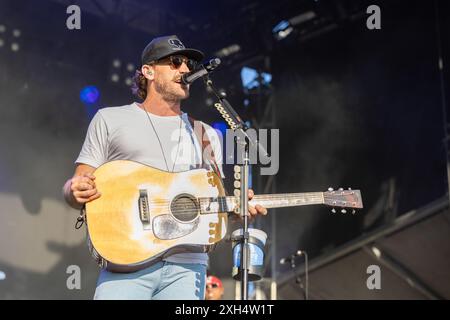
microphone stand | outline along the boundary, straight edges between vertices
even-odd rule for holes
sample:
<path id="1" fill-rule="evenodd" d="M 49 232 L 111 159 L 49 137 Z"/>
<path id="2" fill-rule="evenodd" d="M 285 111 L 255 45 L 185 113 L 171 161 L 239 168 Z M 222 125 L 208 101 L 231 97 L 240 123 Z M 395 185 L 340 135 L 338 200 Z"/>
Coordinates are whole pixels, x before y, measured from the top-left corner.
<path id="1" fill-rule="evenodd" d="M 226 99 L 226 93 L 220 93 L 214 86 L 208 75 L 204 75 L 204 79 L 205 83 L 211 90 L 220 102 L 216 106 L 216 107 L 233 131 L 238 132 L 236 143 L 242 147 L 236 149 L 242 152 L 241 156 L 242 162 L 241 168 L 240 201 L 239 212 L 243 219 L 243 233 L 241 238 L 240 236 L 241 248 L 240 270 L 241 274 L 241 300 L 248 300 L 248 279 L 250 259 L 249 248 L 249 237 L 248 226 L 249 222 L 248 203 L 248 179 L 250 159 L 249 158 L 249 144 L 253 147 L 259 147 L 267 156 L 267 153 L 257 140 L 252 139 L 245 131 L 249 128 Z"/>
<path id="2" fill-rule="evenodd" d="M 289 258 L 285 258 L 281 260 L 279 264 L 283 264 L 288 261 L 290 262 L 290 266 L 293 273 L 294 273 L 295 279 L 295 283 L 298 284 L 303 293 L 304 299 L 304 300 L 308 300 L 309 289 L 308 268 L 308 256 L 306 251 L 297 251 L 296 253 L 292 254 Z M 295 259 L 300 256 L 304 255 L 305 261 L 305 280 L 306 284 L 304 286 L 300 275 L 296 270 L 296 264 Z M 286 262 L 281 262 L 283 260 Z"/>
<path id="3" fill-rule="evenodd" d="M 296 273 L 296 269 L 295 262 L 293 262 L 295 258 L 293 255 L 291 262 L 291 267 L 296 277 L 296 282 L 299 286 L 303 292 L 304 296 L 304 300 L 308 300 L 308 288 L 309 284 L 308 273 L 308 256 L 306 252 L 302 250 L 301 256 L 302 254 L 305 258 L 305 284 L 304 286 L 300 275 Z"/>

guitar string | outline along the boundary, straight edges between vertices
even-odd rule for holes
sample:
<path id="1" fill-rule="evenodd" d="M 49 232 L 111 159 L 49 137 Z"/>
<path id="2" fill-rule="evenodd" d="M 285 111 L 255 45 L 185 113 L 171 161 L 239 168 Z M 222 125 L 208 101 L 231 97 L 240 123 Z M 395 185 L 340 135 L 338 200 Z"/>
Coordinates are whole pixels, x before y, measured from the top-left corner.
<path id="1" fill-rule="evenodd" d="M 149 201 L 148 203 L 152 204 L 154 206 L 158 206 L 162 207 L 165 206 L 169 206 L 172 208 L 182 208 L 186 206 L 185 204 L 178 204 L 170 205 L 171 201 Z M 220 199 L 222 200 L 213 201 L 209 201 L 210 203 L 233 204 L 237 203 L 238 201 L 231 199 Z M 300 202 L 319 201 L 323 201 L 322 197 L 310 197 L 306 199 L 299 199 L 294 202 L 298 203 Z M 258 204 L 260 204 L 268 202 L 272 202 L 274 201 L 270 199 L 264 200 L 252 199 L 251 202 L 258 202 Z M 280 199 L 281 203 L 288 202 L 292 202 L 292 199 Z M 208 202 L 207 200 L 205 204 L 205 200 L 201 200 L 202 204 L 207 206 Z M 349 202 L 354 202 L 352 201 L 346 201 Z"/>
<path id="2" fill-rule="evenodd" d="M 214 213 L 216 212 L 204 212 L 203 208 L 197 209 L 179 209 L 185 207 L 182 205 L 169 206 L 167 203 L 166 205 L 154 205 L 151 207 L 156 208 L 164 208 L 167 210 L 157 210 L 162 214 L 171 212 L 176 211 L 177 214 L 186 215 L 190 215 L 200 212 L 198 211 L 203 211 L 199 213 L 203 214 Z M 228 202 L 224 201 L 220 201 L 219 206 L 217 212 L 226 212 L 229 210 L 225 210 L 228 206 Z M 315 199 L 309 199 L 309 202 L 315 202 L 319 203 L 323 202 L 321 198 L 317 198 Z M 204 207 L 207 204 L 203 204 Z M 299 205 L 298 203 L 295 205 Z"/>
<path id="3" fill-rule="evenodd" d="M 174 211 L 168 209 L 166 210 L 159 210 L 158 213 L 161 214 L 175 214 L 176 216 L 195 215 L 199 214 L 203 215 L 210 214 L 223 213 L 227 212 L 231 212 L 234 210 L 230 210 L 220 209 L 221 208 L 218 209 L 213 211 L 209 211 L 191 210 L 180 210 L 173 212 Z"/>
<path id="4" fill-rule="evenodd" d="M 194 210 L 188 209 L 190 210 L 176 210 L 176 215 L 185 215 L 202 214 L 211 214 L 225 212 L 230 212 L 233 210 L 220 210 L 220 208 L 217 210 L 212 211 L 208 212 L 203 210 L 192 209 Z M 167 208 L 166 210 L 158 210 L 158 213 L 163 214 L 167 214 L 171 213 L 174 214 L 173 210 L 171 210 Z M 316 203 L 319 204 L 320 202 Z"/>
<path id="5" fill-rule="evenodd" d="M 288 198 L 300 198 L 304 199 L 309 198 L 322 198 L 322 194 L 320 193 L 304 193 L 300 196 L 295 194 L 277 195 L 255 195 L 252 200 L 266 201 L 275 200 L 282 200 Z M 202 200 L 215 198 L 216 199 L 224 199 L 231 200 L 231 201 L 237 197 L 233 196 L 220 196 L 218 197 L 205 197 L 195 198 Z M 152 200 L 150 201 L 154 203 L 161 202 L 167 203 L 172 201 L 171 200 L 165 199 L 160 199 L 156 200 Z M 329 197 L 324 196 L 327 198 Z"/>
<path id="6" fill-rule="evenodd" d="M 297 196 L 273 196 L 269 197 L 265 196 L 255 196 L 251 201 L 267 202 L 268 201 L 289 201 L 293 198 L 300 198 Z M 236 201 L 236 197 L 232 196 L 228 196 L 224 197 L 207 197 L 197 198 L 200 202 L 202 201 L 221 202 L 232 202 Z M 311 201 L 322 200 L 323 198 L 334 199 L 329 197 L 328 197 L 317 194 L 312 194 L 309 196 L 303 196 L 295 202 L 303 201 L 303 202 L 307 201 Z M 169 205 L 172 200 L 160 199 L 158 200 L 152 200 L 148 202 L 155 205 Z M 357 202 L 355 201 L 347 200 L 346 202 Z M 215 201 L 211 201 L 210 199 L 215 199 Z M 183 206 L 185 205 L 180 205 Z"/>
<path id="7" fill-rule="evenodd" d="M 209 200 L 211 203 L 218 202 L 223 203 L 227 203 L 236 201 L 235 197 L 224 197 L 222 198 L 218 198 L 217 197 L 215 201 Z M 309 197 L 305 197 L 301 199 L 299 199 L 295 202 L 299 202 L 322 200 L 322 196 L 311 196 Z M 155 205 L 162 205 L 160 206 L 168 205 L 173 201 L 169 200 L 152 200 L 148 202 Z M 264 202 L 276 200 L 284 201 L 282 200 L 289 201 L 293 199 L 278 198 L 280 199 L 272 199 L 274 198 L 269 199 L 253 198 L 253 199 L 249 201 L 257 201 Z M 200 198 L 199 201 L 200 202 L 208 201 L 208 198 Z M 174 206 L 179 206 L 183 207 L 186 205 L 181 204 L 177 205 L 176 203 Z M 346 201 L 349 202 L 351 201 Z"/>
<path id="8" fill-rule="evenodd" d="M 302 198 L 302 199 L 314 197 L 318 197 L 322 198 L 322 196 L 326 198 L 335 198 L 333 197 L 339 198 L 344 196 L 346 195 L 338 195 L 332 196 L 322 195 L 322 193 L 313 193 L 305 194 L 307 193 L 303 193 L 299 195 L 295 194 L 275 195 L 255 195 L 252 199 L 263 200 L 261 201 L 268 200 L 282 200 L 288 198 Z M 234 196 L 223 196 L 219 197 L 201 197 L 196 199 L 225 198 L 230 199 L 237 198 Z M 158 200 L 151 200 L 154 202 L 162 201 L 163 202 L 169 202 L 170 200 L 165 199 L 162 199 Z"/>
<path id="9" fill-rule="evenodd" d="M 302 193 L 294 194 L 290 193 L 286 194 L 275 194 L 277 195 L 265 194 L 256 195 L 252 198 L 254 199 L 265 200 L 271 200 L 273 199 L 278 200 L 282 200 L 286 198 L 302 198 L 319 197 L 332 198 L 336 197 L 339 198 L 347 195 L 326 195 L 325 193 L 319 192 L 312 192 L 310 193 Z M 195 199 L 210 199 L 214 198 L 217 199 L 221 199 L 225 198 L 228 199 L 232 199 L 237 198 L 234 196 L 220 196 L 216 197 L 200 197 Z M 160 199 L 156 200 L 152 200 L 152 202 L 169 202 L 172 200 L 164 199 Z"/>
<path id="10" fill-rule="evenodd" d="M 209 201 L 212 203 L 217 202 L 226 203 L 230 202 L 232 203 L 236 201 L 235 197 L 222 197 L 214 198 L 217 200 L 209 200 L 215 197 L 210 197 L 212 198 L 198 198 L 200 202 Z M 259 198 L 254 198 L 249 201 L 257 201 L 264 202 L 276 200 L 283 201 L 283 200 L 288 201 L 293 200 L 282 197 L 279 198 L 265 198 L 267 199 Z M 322 200 L 322 196 L 311 196 L 307 197 L 303 197 L 302 199 L 297 199 L 299 200 L 295 202 L 304 201 L 302 202 L 309 201 Z M 160 199 L 162 200 L 153 200 L 149 201 L 149 203 L 157 205 L 168 205 L 173 201 L 169 200 L 164 200 Z M 186 206 L 182 204 L 178 206 Z"/>
<path id="11" fill-rule="evenodd" d="M 190 214 L 198 213 L 200 209 L 200 211 L 205 210 L 202 208 L 211 204 L 200 202 L 208 201 L 208 199 L 215 198 L 219 206 L 219 212 L 224 211 L 224 212 L 229 211 L 224 209 L 228 208 L 231 201 L 231 206 L 236 197 L 230 196 L 223 196 L 221 197 L 206 197 L 198 198 L 200 203 L 200 207 L 195 209 L 181 209 L 186 207 L 181 204 L 170 206 L 168 200 L 153 200 L 149 202 L 153 208 L 166 208 L 166 210 L 160 210 L 160 213 L 168 213 L 172 211 L 177 211 L 177 214 L 185 215 Z M 274 200 L 284 200 L 289 201 L 290 199 L 285 198 L 300 197 L 295 194 L 281 194 L 279 195 L 257 195 L 252 199 L 258 200 L 262 202 Z M 302 193 L 302 200 L 297 201 L 292 205 L 296 205 L 307 204 L 305 203 L 297 203 L 300 201 L 305 202 L 322 203 L 323 198 L 321 193 Z M 308 194 L 311 196 L 304 196 Z"/>

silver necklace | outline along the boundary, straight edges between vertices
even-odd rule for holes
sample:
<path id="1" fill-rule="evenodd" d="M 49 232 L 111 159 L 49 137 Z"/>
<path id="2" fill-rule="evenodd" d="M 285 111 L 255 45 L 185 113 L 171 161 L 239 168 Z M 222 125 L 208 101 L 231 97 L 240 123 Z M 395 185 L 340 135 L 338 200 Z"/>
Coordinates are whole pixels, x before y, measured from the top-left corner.
<path id="1" fill-rule="evenodd" d="M 163 156 L 166 166 L 168 172 L 170 172 L 169 170 L 168 164 L 164 151 L 161 141 L 158 134 L 150 117 L 147 110 L 143 104 L 142 105 L 143 109 L 147 116 L 155 134 L 158 140 L 160 146 L 161 152 Z M 181 137 L 182 117 L 183 116 L 180 116 L 180 120 L 179 135 L 178 142 L 177 146 L 176 157 L 173 164 L 172 170 L 171 172 L 174 172 L 175 165 L 178 157 L 179 148 L 180 144 Z"/>

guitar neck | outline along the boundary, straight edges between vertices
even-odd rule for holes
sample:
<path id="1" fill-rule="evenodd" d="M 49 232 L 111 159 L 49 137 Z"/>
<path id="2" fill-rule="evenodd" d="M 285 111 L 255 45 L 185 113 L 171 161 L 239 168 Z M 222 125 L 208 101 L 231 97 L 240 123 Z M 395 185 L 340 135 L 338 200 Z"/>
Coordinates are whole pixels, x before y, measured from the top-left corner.
<path id="1" fill-rule="evenodd" d="M 255 195 L 249 203 L 252 207 L 258 204 L 266 208 L 276 208 L 320 204 L 324 204 L 324 196 L 322 192 L 314 192 L 310 193 L 298 193 L 276 194 Z M 206 198 L 199 198 L 201 213 L 205 214 L 219 212 L 229 212 L 234 211 L 235 208 L 239 206 L 240 198 L 233 196 L 226 196 L 228 197 Z"/>
<path id="2" fill-rule="evenodd" d="M 278 194 L 256 195 L 254 197 L 250 202 L 250 205 L 255 206 L 257 203 L 267 208 L 274 208 L 287 207 L 308 205 L 317 204 L 324 204 L 324 198 L 322 192 L 314 192 L 312 193 L 296 193 Z"/>

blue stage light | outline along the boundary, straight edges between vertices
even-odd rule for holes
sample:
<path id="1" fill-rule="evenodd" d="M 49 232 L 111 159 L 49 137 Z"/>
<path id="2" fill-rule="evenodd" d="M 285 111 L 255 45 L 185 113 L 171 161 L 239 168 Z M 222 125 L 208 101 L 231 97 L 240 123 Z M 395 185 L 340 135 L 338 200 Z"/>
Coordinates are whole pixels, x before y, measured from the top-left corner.
<path id="1" fill-rule="evenodd" d="M 241 71 L 241 78 L 243 87 L 248 90 L 259 87 L 261 85 L 269 85 L 272 79 L 272 75 L 268 73 L 263 73 L 265 72 L 260 73 L 259 74 L 257 70 L 247 67 L 243 67 Z"/>
<path id="2" fill-rule="evenodd" d="M 293 29 L 290 22 L 286 20 L 283 20 L 275 26 L 272 30 L 272 32 L 274 36 L 277 40 L 281 40 L 285 38 L 290 34 L 292 33 Z"/>
<path id="3" fill-rule="evenodd" d="M 217 122 L 213 122 L 212 125 L 213 128 L 221 132 L 223 138 L 227 137 L 226 136 L 226 130 L 229 128 L 225 122 L 221 121 Z"/>
<path id="4" fill-rule="evenodd" d="M 93 104 L 97 102 L 99 98 L 100 94 L 99 90 L 94 86 L 87 86 L 83 88 L 80 93 L 80 99 L 83 103 L 88 104 Z"/>

